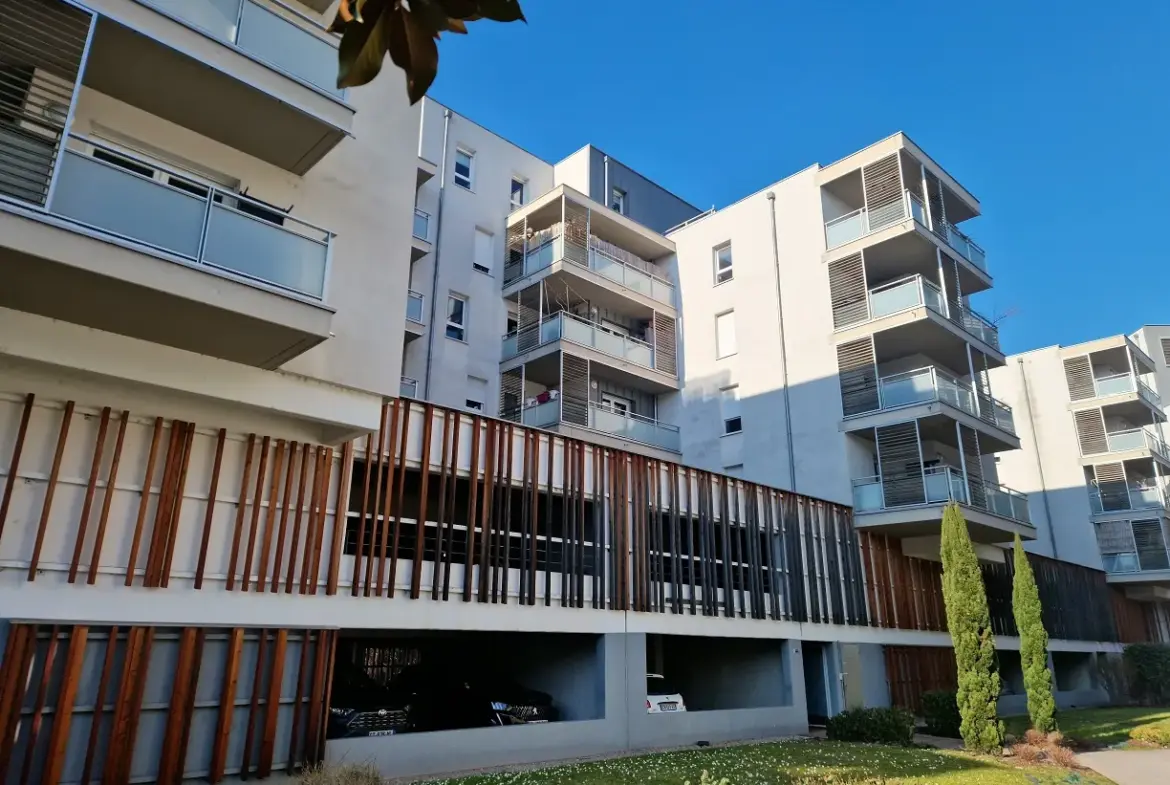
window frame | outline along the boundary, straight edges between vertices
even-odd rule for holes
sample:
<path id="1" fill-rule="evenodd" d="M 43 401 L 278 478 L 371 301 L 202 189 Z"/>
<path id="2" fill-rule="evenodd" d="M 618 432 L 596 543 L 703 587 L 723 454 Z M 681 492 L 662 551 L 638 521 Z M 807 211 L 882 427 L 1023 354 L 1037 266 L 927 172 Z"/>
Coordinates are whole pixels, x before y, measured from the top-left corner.
<path id="1" fill-rule="evenodd" d="M 720 413 L 723 426 L 721 436 L 729 436 L 742 433 L 743 429 L 742 418 L 738 388 L 739 384 L 732 384 L 725 387 L 720 388 Z M 734 429 L 730 427 L 733 422 L 737 425 Z M 729 402 L 734 402 L 734 407 L 730 406 Z"/>
<path id="2" fill-rule="evenodd" d="M 470 411 L 482 413 L 484 412 L 484 403 L 481 401 L 477 401 L 466 397 L 465 402 L 465 408 Z"/>
<path id="3" fill-rule="evenodd" d="M 510 201 L 510 212 L 519 209 L 528 203 L 528 180 L 519 176 L 513 175 L 511 178 L 509 199 Z M 520 200 L 518 204 L 515 200 L 515 187 L 518 183 L 521 186 L 520 191 Z"/>
<path id="4" fill-rule="evenodd" d="M 466 147 L 456 146 L 454 164 L 452 168 L 452 178 L 453 184 L 466 190 L 474 192 L 475 184 L 475 163 L 476 153 Z M 461 154 L 467 157 L 468 161 L 468 173 L 466 177 L 458 173 L 459 157 Z M 460 181 L 461 179 L 465 180 L 466 184 Z"/>
<path id="5" fill-rule="evenodd" d="M 474 230 L 472 267 L 474 271 L 486 275 L 490 277 L 494 277 L 494 267 L 490 264 L 491 260 L 494 255 L 495 245 L 495 235 L 477 226 Z M 489 240 L 491 247 L 488 254 L 489 265 L 486 268 L 477 261 L 478 255 L 479 239 L 480 235 L 486 236 Z"/>
<path id="6" fill-rule="evenodd" d="M 467 317 L 469 309 L 469 297 L 449 291 L 447 308 L 445 312 L 445 336 L 449 339 L 463 343 L 467 343 L 466 337 L 467 325 Z M 451 315 L 451 305 L 452 301 L 458 301 L 462 303 L 461 318 L 460 322 L 453 322 Z M 452 329 L 460 331 L 458 337 L 451 334 Z"/>
<path id="7" fill-rule="evenodd" d="M 614 186 L 611 187 L 610 202 L 611 209 L 622 215 L 628 215 L 628 192 L 620 187 Z M 615 202 L 619 204 L 619 208 L 613 206 Z"/>
<path id="8" fill-rule="evenodd" d="M 735 356 L 738 352 L 738 339 L 735 320 L 734 319 L 735 309 L 728 309 L 715 315 L 715 359 L 720 360 Z M 732 338 L 735 345 L 732 351 L 725 351 L 721 345 L 719 329 L 720 319 L 724 317 L 731 317 Z"/>
<path id="9" fill-rule="evenodd" d="M 713 275 L 714 285 L 718 286 L 734 280 L 734 262 L 732 250 L 732 242 L 729 240 L 713 248 Z M 721 268 L 721 261 L 720 254 L 724 251 L 728 251 L 728 263 L 725 270 Z M 727 277 L 721 278 L 725 271 Z"/>

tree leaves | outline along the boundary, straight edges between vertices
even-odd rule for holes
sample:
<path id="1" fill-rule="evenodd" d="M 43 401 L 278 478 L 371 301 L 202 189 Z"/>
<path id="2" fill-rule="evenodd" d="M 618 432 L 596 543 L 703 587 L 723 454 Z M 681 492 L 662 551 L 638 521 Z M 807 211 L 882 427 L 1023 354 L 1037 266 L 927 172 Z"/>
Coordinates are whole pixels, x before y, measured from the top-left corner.
<path id="1" fill-rule="evenodd" d="M 342 0 L 329 30 L 342 35 L 339 52 L 338 88 L 366 85 L 378 76 L 386 56 L 405 73 L 410 103 L 418 103 L 432 84 L 438 71 L 438 50 L 436 42 L 443 32 L 467 34 L 466 22 L 484 18 L 502 22 L 526 21 L 517 0 Z"/>

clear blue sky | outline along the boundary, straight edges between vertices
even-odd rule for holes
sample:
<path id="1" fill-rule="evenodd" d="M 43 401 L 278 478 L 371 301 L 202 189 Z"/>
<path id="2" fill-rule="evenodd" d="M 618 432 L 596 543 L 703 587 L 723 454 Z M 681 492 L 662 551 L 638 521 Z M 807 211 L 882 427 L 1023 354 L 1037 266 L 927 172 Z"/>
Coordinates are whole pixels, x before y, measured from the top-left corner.
<path id="1" fill-rule="evenodd" d="M 1006 351 L 1012 352 L 1131 331 L 1144 323 L 1170 323 L 1170 0 L 922 2 L 881 0 L 522 0 L 529 25 L 474 22 L 469 36 L 443 36 L 439 77 L 432 96 L 540 156 L 556 161 L 589 141 L 700 207 L 721 206 L 813 163 L 826 164 L 900 129 L 905 131 L 981 200 L 984 214 L 963 227 L 985 248 L 996 288 L 975 298 L 977 308 L 1000 323 Z"/>

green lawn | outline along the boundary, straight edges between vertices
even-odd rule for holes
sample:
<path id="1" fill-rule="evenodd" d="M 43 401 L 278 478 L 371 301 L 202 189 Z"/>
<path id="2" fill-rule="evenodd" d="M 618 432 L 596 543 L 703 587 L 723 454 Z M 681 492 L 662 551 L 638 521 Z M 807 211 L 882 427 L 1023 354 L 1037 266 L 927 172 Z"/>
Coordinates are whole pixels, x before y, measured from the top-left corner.
<path id="1" fill-rule="evenodd" d="M 696 785 L 704 769 L 717 779 L 727 777 L 731 785 L 783 785 L 799 774 L 835 775 L 830 784 L 843 785 L 858 777 L 883 777 L 888 785 L 1054 785 L 1078 781 L 1082 785 L 1111 785 L 1110 780 L 1088 771 L 1075 773 L 1051 767 L 1016 768 L 989 759 L 930 749 L 902 748 L 834 742 L 795 740 L 744 746 L 698 749 L 562 766 L 525 772 L 482 775 L 443 781 L 440 785 L 487 785 L 497 783 L 512 785 L 682 785 L 686 780 Z"/>
<path id="2" fill-rule="evenodd" d="M 1110 708 L 1058 711 L 1057 722 L 1059 728 L 1066 738 L 1087 746 L 1111 746 L 1128 741 L 1130 731 L 1141 725 L 1156 725 L 1164 728 L 1170 734 L 1170 709 L 1155 709 L 1135 707 Z M 1021 737 L 1029 725 L 1027 716 L 1009 717 L 1004 720 L 1008 733 Z"/>

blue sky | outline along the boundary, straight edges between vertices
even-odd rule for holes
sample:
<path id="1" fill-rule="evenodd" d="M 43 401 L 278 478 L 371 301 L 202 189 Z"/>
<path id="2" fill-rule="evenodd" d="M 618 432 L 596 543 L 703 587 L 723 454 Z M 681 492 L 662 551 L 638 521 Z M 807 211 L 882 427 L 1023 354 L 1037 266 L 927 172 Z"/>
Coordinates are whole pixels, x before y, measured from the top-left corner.
<path id="1" fill-rule="evenodd" d="M 996 288 L 975 298 L 977 310 L 1000 321 L 1005 350 L 1012 352 L 1131 331 L 1144 323 L 1170 323 L 1170 45 L 1170 2 L 1163 0 L 926 3 L 886 0 L 522 0 L 529 25 L 474 22 L 469 36 L 444 36 L 434 97 L 542 157 L 555 160 L 591 142 L 700 207 L 721 206 L 813 163 L 827 164 L 897 130 L 904 130 L 980 199 L 985 214 L 963 226 L 986 250 Z"/>

